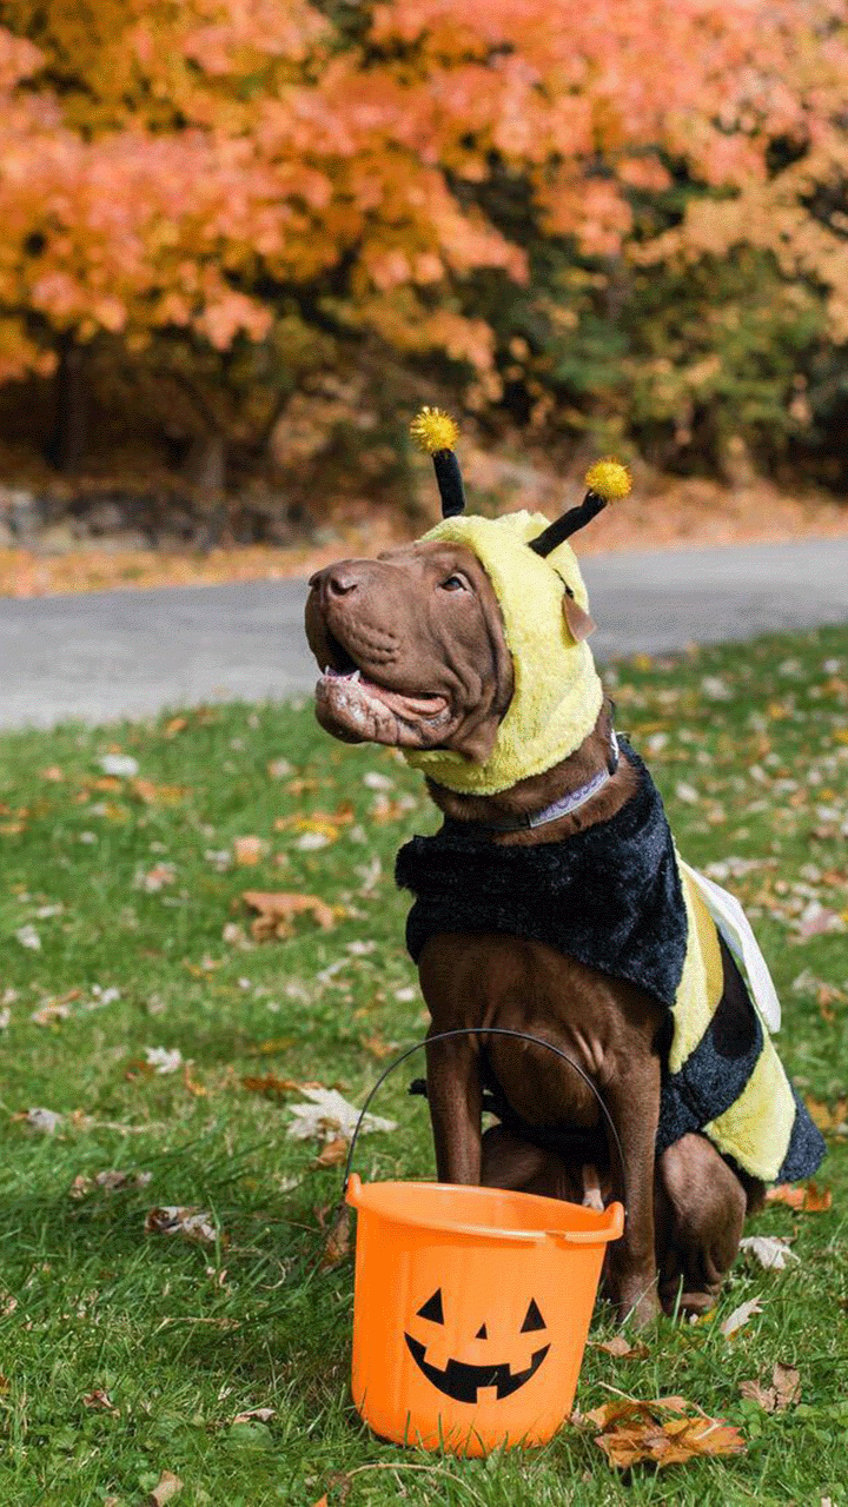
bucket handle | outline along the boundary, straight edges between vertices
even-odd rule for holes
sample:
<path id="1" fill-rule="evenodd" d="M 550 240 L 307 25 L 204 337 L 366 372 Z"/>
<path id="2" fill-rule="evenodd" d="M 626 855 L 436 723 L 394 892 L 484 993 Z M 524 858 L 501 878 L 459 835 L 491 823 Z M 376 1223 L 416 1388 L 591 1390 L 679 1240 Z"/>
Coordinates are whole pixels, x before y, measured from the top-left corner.
<path id="1" fill-rule="evenodd" d="M 547 1048 L 572 1068 L 594 1095 L 614 1143 L 622 1182 L 622 1197 L 624 1197 L 626 1185 L 626 1166 L 622 1145 L 613 1119 L 600 1092 L 589 1076 L 571 1056 L 549 1041 L 527 1032 L 506 1028 L 484 1027 L 458 1028 L 434 1034 L 414 1044 L 403 1052 L 381 1072 L 369 1091 L 353 1132 L 344 1173 L 342 1196 L 347 1192 L 357 1143 L 367 1112 L 377 1092 L 390 1074 L 417 1051 L 433 1043 L 459 1037 L 476 1036 L 498 1036 L 526 1041 Z M 598 1237 L 586 1231 L 586 1239 L 593 1240 Z"/>

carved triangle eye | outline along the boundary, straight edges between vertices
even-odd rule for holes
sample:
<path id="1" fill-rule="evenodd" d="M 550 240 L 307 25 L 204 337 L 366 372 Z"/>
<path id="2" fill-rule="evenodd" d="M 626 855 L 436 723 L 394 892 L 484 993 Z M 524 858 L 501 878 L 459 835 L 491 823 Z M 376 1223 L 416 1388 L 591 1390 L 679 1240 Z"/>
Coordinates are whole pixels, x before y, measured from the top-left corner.
<path id="1" fill-rule="evenodd" d="M 537 1305 L 535 1300 L 531 1299 L 524 1321 L 521 1327 L 521 1333 L 543 1330 L 546 1328 L 545 1322 Z"/>
<path id="2" fill-rule="evenodd" d="M 486 1326 L 484 1322 L 481 1326 L 477 1333 L 476 1332 L 475 1338 L 480 1339 L 486 1339 L 488 1338 Z"/>
<path id="3" fill-rule="evenodd" d="M 422 1306 L 418 1311 L 418 1316 L 439 1324 L 444 1324 L 444 1318 L 441 1289 L 437 1289 L 434 1293 Z"/>

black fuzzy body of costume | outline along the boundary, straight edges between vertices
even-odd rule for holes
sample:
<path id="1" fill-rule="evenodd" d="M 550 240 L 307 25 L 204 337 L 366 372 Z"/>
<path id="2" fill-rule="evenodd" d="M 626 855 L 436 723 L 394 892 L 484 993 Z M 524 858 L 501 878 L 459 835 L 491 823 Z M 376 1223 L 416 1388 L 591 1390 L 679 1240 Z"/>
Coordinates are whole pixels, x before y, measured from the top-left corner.
<path id="1" fill-rule="evenodd" d="M 660 796 L 641 758 L 620 738 L 621 749 L 638 774 L 637 792 L 612 818 L 551 844 L 494 847 L 490 835 L 472 825 L 448 820 L 434 837 L 415 837 L 397 854 L 396 881 L 416 896 L 407 921 L 407 946 L 416 963 L 427 940 L 437 934 L 499 932 L 542 942 L 613 978 L 628 980 L 670 1010 L 675 1003 L 687 949 L 688 922 L 673 841 Z M 657 1144 L 657 1154 L 688 1132 L 701 1132 L 740 1096 L 763 1050 L 763 1029 L 737 967 L 720 937 L 725 986 L 707 1031 L 678 1072 L 671 1074 L 664 1060 Z M 824 1141 L 794 1089 L 795 1120 L 778 1181 L 811 1176 L 825 1153 Z M 522 1123 L 496 1093 L 494 1112 L 524 1138 L 554 1148 L 560 1135 Z"/>
<path id="2" fill-rule="evenodd" d="M 674 1004 L 687 946 L 687 919 L 672 838 L 660 796 L 642 760 L 621 740 L 622 750 L 639 775 L 636 794 L 612 817 L 558 842 L 531 846 L 493 846 L 490 836 L 472 825 L 448 820 L 433 837 L 415 837 L 397 854 L 396 881 L 416 896 L 407 921 L 406 941 L 415 962 L 429 936 L 442 933 L 501 932 L 546 943 L 611 977 L 629 980 L 669 1008 Z"/>

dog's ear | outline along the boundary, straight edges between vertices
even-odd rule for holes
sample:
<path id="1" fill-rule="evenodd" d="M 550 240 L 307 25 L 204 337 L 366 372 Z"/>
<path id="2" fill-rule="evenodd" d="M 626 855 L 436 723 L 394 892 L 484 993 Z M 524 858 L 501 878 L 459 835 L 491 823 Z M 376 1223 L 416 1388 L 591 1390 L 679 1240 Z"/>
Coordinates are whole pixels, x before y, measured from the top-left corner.
<path id="1" fill-rule="evenodd" d="M 596 628 L 596 624 L 589 612 L 582 608 L 573 597 L 566 591 L 563 600 L 563 615 L 570 633 L 576 643 L 583 642 Z"/>

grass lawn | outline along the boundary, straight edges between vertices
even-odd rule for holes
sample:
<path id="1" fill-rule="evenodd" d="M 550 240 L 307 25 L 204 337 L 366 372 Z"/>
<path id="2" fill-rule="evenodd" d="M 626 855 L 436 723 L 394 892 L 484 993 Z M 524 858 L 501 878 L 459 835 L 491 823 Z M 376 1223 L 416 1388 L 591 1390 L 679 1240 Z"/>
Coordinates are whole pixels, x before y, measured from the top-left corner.
<path id="1" fill-rule="evenodd" d="M 183 1482 L 178 1507 L 242 1507 L 429 1503 L 455 1507 L 618 1503 L 813 1504 L 848 1501 L 848 1279 L 846 791 L 848 787 L 848 630 L 836 629 L 656 662 L 637 660 L 607 674 L 619 717 L 661 784 L 683 854 L 737 891 L 752 915 L 784 1002 L 782 1055 L 830 1131 L 821 1184 L 832 1190 L 832 1207 L 811 1213 L 772 1203 L 750 1229 L 791 1238 L 798 1260 L 775 1272 L 739 1261 L 714 1320 L 684 1327 L 659 1321 L 641 1358 L 617 1359 L 596 1346 L 615 1332 L 610 1312 L 598 1306 L 577 1400 L 584 1413 L 621 1392 L 641 1399 L 677 1393 L 742 1429 L 746 1454 L 620 1476 L 583 1426 L 565 1428 L 547 1449 L 468 1463 L 396 1449 L 371 1438 L 352 1411 L 348 1388 L 353 1269 L 349 1258 L 322 1272 L 317 1263 L 340 1182 L 339 1166 L 315 1166 L 320 1144 L 286 1135 L 298 1082 L 321 1082 L 358 1103 L 390 1053 L 424 1035 L 426 1019 L 402 941 L 406 900 L 392 888 L 393 853 L 405 838 L 438 825 L 414 774 L 386 750 L 341 748 L 318 731 L 309 707 L 216 707 L 137 725 L 4 736 L 0 742 L 0 940 L 0 1137 L 0 1502 L 6 1507 L 141 1507 L 169 1471 Z M 404 1072 L 374 1106 L 400 1129 L 363 1138 L 359 1167 L 366 1176 L 427 1176 L 432 1165 L 425 1105 L 406 1096 Z M 316 893 L 338 909 L 326 930 L 307 914 L 289 939 L 253 943 L 243 890 Z M 773 1414 L 739 1392 L 743 1380 L 769 1381 L 776 1361 L 800 1371 L 801 1402 Z M 144 1229 L 148 1210 L 171 1204 L 206 1210 L 215 1237 L 206 1243 Z M 720 1322 L 752 1297 L 762 1306 L 732 1341 Z M 112 753 L 137 760 L 138 774 L 105 773 L 100 760 Z M 34 1107 L 61 1115 L 51 1132 L 25 1116 Z M 98 1172 L 133 1174 L 121 1188 L 98 1185 Z"/>

